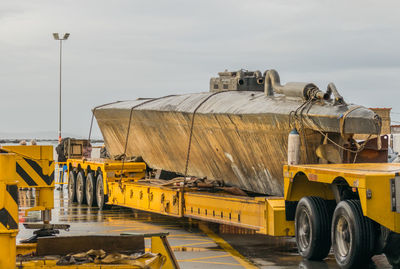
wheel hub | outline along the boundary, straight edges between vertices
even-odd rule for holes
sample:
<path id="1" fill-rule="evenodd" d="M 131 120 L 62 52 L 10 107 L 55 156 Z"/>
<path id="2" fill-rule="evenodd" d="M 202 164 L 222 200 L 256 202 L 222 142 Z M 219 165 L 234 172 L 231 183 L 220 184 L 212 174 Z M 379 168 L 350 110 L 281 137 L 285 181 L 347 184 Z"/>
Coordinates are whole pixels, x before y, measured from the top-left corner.
<path id="1" fill-rule="evenodd" d="M 311 239 L 310 226 L 311 228 L 310 218 L 307 211 L 305 210 L 303 210 L 300 219 L 298 223 L 299 223 L 298 235 L 300 248 L 304 250 L 305 249 L 307 249 L 310 244 Z"/>
<path id="2" fill-rule="evenodd" d="M 335 233 L 335 237 L 337 245 L 338 254 L 343 257 L 346 257 L 349 253 L 350 248 L 352 241 L 351 236 L 351 232 L 349 224 L 347 220 L 344 216 L 341 216 L 338 221 L 337 226 Z"/>
<path id="3" fill-rule="evenodd" d="M 100 184 L 97 188 L 96 192 L 98 204 L 99 207 L 101 207 L 103 203 L 103 196 L 104 198 L 103 190 L 103 186 L 101 185 Z"/>
<path id="4" fill-rule="evenodd" d="M 73 191 L 73 187 L 71 183 L 68 185 L 68 190 L 70 195 L 70 197 Z"/>

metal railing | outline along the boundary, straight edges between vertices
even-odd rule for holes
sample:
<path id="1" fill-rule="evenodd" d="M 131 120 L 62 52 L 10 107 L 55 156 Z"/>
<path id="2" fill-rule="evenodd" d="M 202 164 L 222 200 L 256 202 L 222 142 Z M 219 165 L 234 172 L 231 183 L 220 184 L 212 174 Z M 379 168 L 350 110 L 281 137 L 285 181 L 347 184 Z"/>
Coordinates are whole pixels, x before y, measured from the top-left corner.
<path id="1" fill-rule="evenodd" d="M 55 185 L 64 185 L 68 184 L 68 175 L 67 171 L 68 171 L 66 166 L 67 164 L 67 162 L 55 162 L 55 170 L 54 177 Z"/>

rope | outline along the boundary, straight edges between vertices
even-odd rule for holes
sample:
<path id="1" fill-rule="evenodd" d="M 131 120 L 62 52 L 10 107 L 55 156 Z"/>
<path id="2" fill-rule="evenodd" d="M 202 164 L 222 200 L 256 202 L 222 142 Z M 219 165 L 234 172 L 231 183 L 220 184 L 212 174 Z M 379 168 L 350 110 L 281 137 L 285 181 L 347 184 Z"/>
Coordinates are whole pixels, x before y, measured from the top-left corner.
<path id="1" fill-rule="evenodd" d="M 340 133 L 343 138 L 344 136 L 344 130 L 345 124 L 345 120 L 348 115 L 349 114 L 353 111 L 362 107 L 363 106 L 355 106 L 348 110 L 341 116 L 340 121 Z"/>
<path id="2" fill-rule="evenodd" d="M 302 133 L 303 143 L 305 147 L 306 155 L 306 160 L 307 164 L 309 162 L 308 158 L 309 158 L 307 141 L 305 131 L 304 125 L 304 121 L 303 116 L 304 118 L 303 111 L 307 108 L 305 107 L 309 106 L 308 112 L 311 107 L 310 105 L 315 97 L 311 97 L 311 98 L 302 103 L 295 111 L 291 111 L 289 114 L 289 130 L 291 127 L 291 119 L 292 115 L 295 121 L 295 125 L 296 125 L 296 121 L 299 122 L 300 122 L 300 132 Z"/>
<path id="3" fill-rule="evenodd" d="M 364 149 L 365 145 L 369 140 L 372 135 L 370 134 L 368 137 L 361 145 L 357 143 L 356 145 L 357 149 L 358 150 L 352 150 L 344 147 L 338 144 L 328 137 L 328 135 L 323 133 L 322 131 L 318 130 L 317 131 L 319 132 L 329 141 L 333 144 L 339 148 L 343 150 L 348 151 L 352 153 L 358 153 Z"/>
<path id="4" fill-rule="evenodd" d="M 92 114 L 90 127 L 88 139 L 88 144 L 90 144 L 90 141 L 92 129 L 93 124 L 94 114 L 96 110 L 97 109 L 101 107 L 106 106 L 108 105 L 118 103 L 123 101 L 115 101 L 117 102 L 113 102 L 105 104 L 98 106 L 97 106 L 92 110 Z M 2 149 L 0 150 L 5 151 L 9 153 L 13 153 L 17 155 L 21 156 L 25 158 L 31 159 L 36 161 L 40 161 L 42 159 L 38 159 L 28 156 L 10 150 Z"/>
<path id="5" fill-rule="evenodd" d="M 165 96 L 157 98 L 149 99 L 143 102 L 132 107 L 131 106 L 129 119 L 126 137 L 124 149 L 124 153 L 121 155 L 122 159 L 122 163 L 120 179 L 120 183 L 119 184 L 121 188 L 122 178 L 123 172 L 125 163 L 127 147 L 129 138 L 130 131 L 130 127 L 132 119 L 133 110 L 136 108 L 148 103 L 165 98 L 171 97 L 177 95 L 169 95 Z"/>
<path id="6" fill-rule="evenodd" d="M 370 139 L 372 135 L 371 133 L 367 138 L 361 145 L 356 142 L 355 144 L 357 148 L 357 150 L 352 150 L 348 148 L 346 148 L 340 145 L 328 137 L 328 134 L 325 134 L 318 125 L 319 124 L 314 124 L 318 127 L 317 131 L 321 133 L 325 138 L 326 139 L 339 148 L 345 151 L 356 154 L 353 163 L 355 163 L 358 153 L 362 151 L 366 145 L 366 144 Z M 363 106 L 355 106 L 344 113 L 340 119 L 340 133 L 343 138 L 344 136 L 344 132 L 345 120 L 348 115 L 348 114 L 357 109 L 361 108 Z M 379 136 L 377 139 L 379 140 Z"/>
<path id="7" fill-rule="evenodd" d="M 118 101 L 114 102 L 108 103 L 94 107 L 92 111 L 91 121 L 89 133 L 88 138 L 88 144 L 90 144 L 91 135 L 93 123 L 94 118 L 94 114 L 95 112 L 98 108 L 113 104 L 119 103 L 123 101 Z"/>
<path id="8" fill-rule="evenodd" d="M 303 135 L 303 140 L 305 144 L 307 158 L 308 158 L 305 133 L 304 130 L 304 116 L 303 112 L 308 106 L 307 114 L 316 100 L 314 97 L 306 101 L 301 104 L 296 110 L 289 113 L 289 127 L 291 127 L 291 117 L 293 117 L 296 126 L 296 122 L 299 122 Z M 357 157 L 358 153 L 362 151 L 366 145 L 366 144 L 370 139 L 372 135 L 370 134 L 368 137 L 361 145 L 356 142 L 357 150 L 353 150 L 342 146 L 337 143 L 329 138 L 328 134 L 323 132 L 321 127 L 315 122 L 313 122 L 318 132 L 327 140 L 337 147 L 341 149 L 355 154 L 355 159 L 354 157 L 353 163 L 355 162 Z M 353 111 L 362 107 L 360 106 L 356 106 L 346 111 L 341 117 L 340 120 L 340 134 L 344 137 L 344 132 L 345 120 L 348 115 Z"/>
<path id="9" fill-rule="evenodd" d="M 181 212 L 183 217 L 183 215 L 185 206 L 184 193 L 185 188 L 186 184 L 187 173 L 189 164 L 191 148 L 192 136 L 193 136 L 194 122 L 197 110 L 206 102 L 212 97 L 218 94 L 228 92 L 226 91 L 219 91 L 207 96 L 195 109 L 193 112 L 192 120 L 191 123 L 189 139 L 187 153 L 185 168 L 184 179 L 181 191 L 182 195 L 181 200 Z"/>
<path id="10" fill-rule="evenodd" d="M 194 122 L 197 110 L 206 102 L 212 97 L 218 94 L 228 92 L 226 91 L 218 91 L 220 92 L 216 92 L 206 97 L 195 109 L 193 113 L 190 130 L 189 140 L 187 154 L 185 167 L 184 180 L 184 185 L 186 182 L 186 180 L 189 162 L 191 147 L 192 138 L 194 125 Z"/>

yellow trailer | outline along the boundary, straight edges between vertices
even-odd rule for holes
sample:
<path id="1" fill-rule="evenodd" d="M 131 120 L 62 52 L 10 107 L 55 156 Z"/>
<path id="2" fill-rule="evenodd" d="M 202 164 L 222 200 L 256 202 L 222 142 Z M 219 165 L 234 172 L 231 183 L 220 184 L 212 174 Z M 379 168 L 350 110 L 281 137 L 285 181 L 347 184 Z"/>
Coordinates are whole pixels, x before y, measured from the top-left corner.
<path id="1" fill-rule="evenodd" d="M 69 176 L 69 197 L 73 200 L 78 192 L 85 196 L 82 186 L 86 186 L 88 196 L 95 192 L 98 206 L 115 205 L 176 217 L 185 217 L 235 226 L 253 230 L 258 233 L 274 236 L 295 236 L 299 252 L 305 259 L 320 260 L 326 258 L 332 246 L 337 263 L 343 268 L 357 268 L 368 262 L 373 255 L 385 253 L 391 263 L 395 265 L 400 265 L 400 164 L 383 163 L 379 164 L 346 164 L 302 165 L 284 166 L 284 197 L 265 196 L 261 197 L 252 197 L 194 191 L 184 186 L 175 188 L 156 185 L 142 179 L 146 176 L 146 165 L 142 162 L 124 162 L 100 160 L 68 160 Z M 90 181 L 95 182 L 94 191 L 87 187 Z M 86 196 L 86 201 L 92 199 Z"/>
<path id="2" fill-rule="evenodd" d="M 55 168 L 53 154 L 53 147 L 46 145 L 5 145 L 0 148 L 0 153 L 5 154 L 13 154 L 15 157 L 14 172 L 17 184 L 16 189 L 16 196 L 18 193 L 18 188 L 31 189 L 35 189 L 35 206 L 24 211 L 26 215 L 30 211 L 41 211 L 42 224 L 34 224 L 24 223 L 25 228 L 30 229 L 35 229 L 34 235 L 20 242 L 36 242 L 37 238 L 43 236 L 51 236 L 59 233 L 58 229 L 69 229 L 69 224 L 50 224 L 52 217 L 51 211 L 54 207 L 54 190 L 55 186 L 54 177 L 54 172 Z"/>
<path id="3" fill-rule="evenodd" d="M 37 243 L 16 245 L 16 237 L 19 231 L 18 206 L 18 187 L 30 188 L 35 187 L 38 193 L 36 206 L 30 210 L 50 211 L 42 215 L 51 216 L 50 212 L 53 207 L 54 201 L 53 193 L 54 187 L 54 163 L 52 159 L 52 147 L 42 146 L 8 146 L 0 148 L 0 268 L 99 268 L 152 268 L 157 269 L 161 268 L 179 269 L 179 266 L 167 240 L 167 233 L 149 234 L 124 234 L 120 236 L 104 236 L 100 235 L 59 237 L 49 236 L 38 238 Z M 117 253 L 135 253 L 139 254 L 145 252 L 145 238 L 151 238 L 150 252 L 133 257 Z M 89 261 L 82 265 L 72 263 L 75 258 L 81 258 L 84 253 Z M 44 226 L 53 227 L 48 223 L 50 219 L 46 217 Z M 73 257 L 64 264 L 59 262 L 68 257 Z M 49 255 L 58 255 L 57 259 L 49 258 Z M 40 228 L 44 225 L 36 224 Z"/>

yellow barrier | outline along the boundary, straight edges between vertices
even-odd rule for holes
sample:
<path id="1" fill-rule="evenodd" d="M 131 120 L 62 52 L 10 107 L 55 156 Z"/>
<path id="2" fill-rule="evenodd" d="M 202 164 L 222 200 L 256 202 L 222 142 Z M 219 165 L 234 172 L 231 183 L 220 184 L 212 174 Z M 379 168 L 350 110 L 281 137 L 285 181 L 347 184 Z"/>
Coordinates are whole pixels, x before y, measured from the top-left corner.
<path id="1" fill-rule="evenodd" d="M 2 146 L 1 150 L 6 152 L 15 154 L 15 158 L 14 171 L 19 188 L 36 188 L 36 203 L 34 207 L 30 208 L 25 211 L 26 215 L 30 211 L 42 211 L 42 217 L 45 224 L 49 223 L 51 219 L 51 211 L 54 207 L 54 171 L 55 167 L 53 157 L 53 147 L 45 145 L 33 145 L 28 146 L 20 145 L 16 145 L 12 146 Z"/>
<path id="2" fill-rule="evenodd" d="M 16 178 L 16 160 L 14 154 L 0 154 L 0 268 L 15 268 L 16 244 L 16 236 L 18 232 L 18 190 Z"/>

